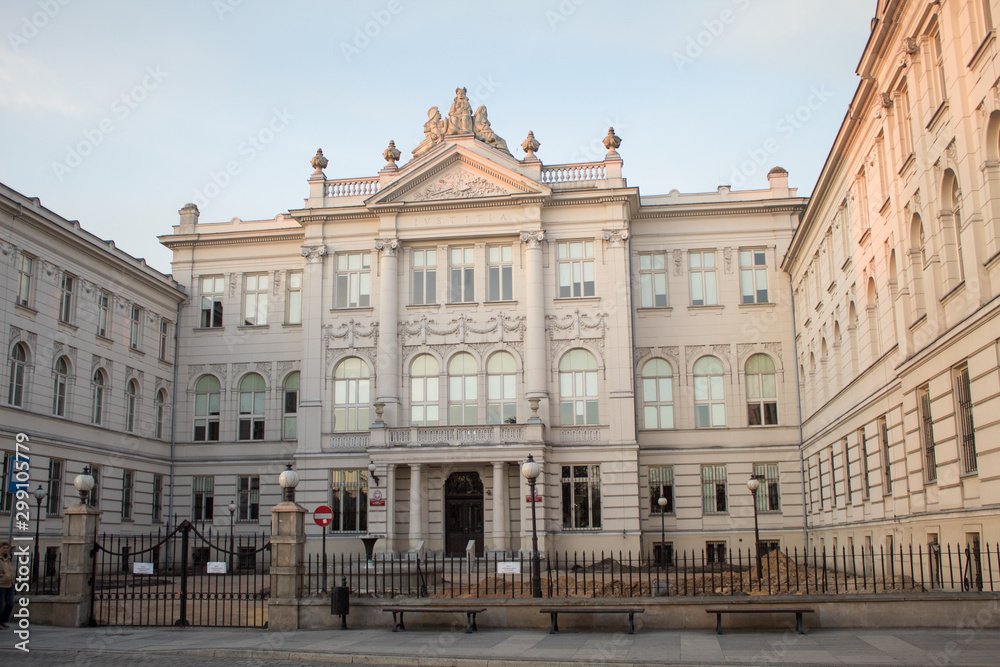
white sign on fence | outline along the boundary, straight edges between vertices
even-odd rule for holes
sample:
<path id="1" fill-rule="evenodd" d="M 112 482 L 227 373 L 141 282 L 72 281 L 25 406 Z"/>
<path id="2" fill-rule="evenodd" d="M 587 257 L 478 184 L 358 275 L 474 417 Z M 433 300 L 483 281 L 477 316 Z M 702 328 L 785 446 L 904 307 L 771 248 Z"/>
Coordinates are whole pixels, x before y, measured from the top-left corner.
<path id="1" fill-rule="evenodd" d="M 226 574 L 227 568 L 226 562 L 207 562 L 206 567 L 206 572 L 209 574 Z"/>
<path id="2" fill-rule="evenodd" d="M 140 575 L 150 575 L 154 574 L 154 568 L 153 563 L 147 563 L 133 562 L 133 574 Z"/>
<path id="3" fill-rule="evenodd" d="M 521 566 L 519 562 L 515 561 L 509 562 L 497 562 L 497 574 L 521 574 Z"/>

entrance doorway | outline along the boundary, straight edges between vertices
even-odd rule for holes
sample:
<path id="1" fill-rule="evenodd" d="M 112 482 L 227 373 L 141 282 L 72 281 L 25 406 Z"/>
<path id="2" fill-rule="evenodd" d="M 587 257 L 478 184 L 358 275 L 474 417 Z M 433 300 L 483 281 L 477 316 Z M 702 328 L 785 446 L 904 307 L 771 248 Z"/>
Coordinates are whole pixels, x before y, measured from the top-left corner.
<path id="1" fill-rule="evenodd" d="M 464 556 L 469 541 L 474 539 L 476 556 L 482 556 L 484 547 L 484 502 L 483 484 L 478 472 L 458 472 L 450 475 L 445 484 L 445 550 L 447 556 Z"/>

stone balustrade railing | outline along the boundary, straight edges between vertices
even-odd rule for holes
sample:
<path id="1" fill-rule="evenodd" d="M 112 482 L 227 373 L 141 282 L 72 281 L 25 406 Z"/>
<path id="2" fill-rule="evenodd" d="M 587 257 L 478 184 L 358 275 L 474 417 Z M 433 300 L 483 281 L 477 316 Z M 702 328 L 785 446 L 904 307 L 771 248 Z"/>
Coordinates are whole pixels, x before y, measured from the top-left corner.
<path id="1" fill-rule="evenodd" d="M 532 441 L 541 439 L 541 425 L 533 429 L 529 425 L 505 424 L 497 425 L 448 426 L 396 428 L 385 429 L 385 443 L 387 447 L 433 445 L 459 446 L 470 444 L 493 444 Z"/>
<path id="2" fill-rule="evenodd" d="M 594 443 L 605 442 L 607 438 L 606 433 L 607 427 L 560 427 L 552 429 L 558 443 Z"/>
<path id="3" fill-rule="evenodd" d="M 369 434 L 366 430 L 365 432 L 356 432 L 338 433 L 326 436 L 327 450 L 342 451 L 364 451 L 368 448 L 370 439 Z"/>
<path id="4" fill-rule="evenodd" d="M 379 177 L 369 177 L 371 178 L 327 180 L 325 186 L 325 194 L 326 198 L 365 196 L 376 194 L 380 188 Z"/>
<path id="5" fill-rule="evenodd" d="M 574 186 L 593 183 L 593 182 L 606 179 L 606 167 L 604 162 L 596 162 L 594 163 L 587 163 L 543 166 L 541 170 L 541 182 L 554 187 L 562 185 Z"/>

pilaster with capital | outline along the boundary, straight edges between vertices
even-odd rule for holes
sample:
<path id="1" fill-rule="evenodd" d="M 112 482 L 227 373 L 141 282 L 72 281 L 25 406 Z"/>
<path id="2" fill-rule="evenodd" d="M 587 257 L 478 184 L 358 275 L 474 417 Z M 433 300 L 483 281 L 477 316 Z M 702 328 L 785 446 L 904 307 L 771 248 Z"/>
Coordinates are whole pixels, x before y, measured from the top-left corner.
<path id="1" fill-rule="evenodd" d="M 542 244 L 545 238 L 543 230 L 520 232 L 520 241 L 525 244 L 526 321 L 525 326 L 525 382 L 526 398 L 541 398 L 540 418 L 547 423 L 548 409 L 546 375 L 548 363 L 545 339 L 545 324 L 543 258 Z"/>
<path id="2" fill-rule="evenodd" d="M 302 339 L 301 390 L 298 412 L 298 450 L 304 452 L 318 452 L 321 446 L 322 406 L 322 393 L 324 366 L 324 354 L 322 336 L 322 315 L 324 311 L 323 276 L 327 249 L 324 244 L 302 246 L 301 254 L 305 259 L 302 290 Z"/>
<path id="3" fill-rule="evenodd" d="M 400 348 L 398 344 L 399 297 L 397 293 L 398 273 L 398 253 L 400 244 L 397 238 L 379 238 L 375 240 L 374 247 L 379 256 L 380 268 L 379 314 L 380 332 L 380 342 L 378 352 L 378 367 L 376 371 L 376 402 L 384 403 L 383 421 L 390 426 L 398 426 L 399 400 L 399 388 Z"/>
<path id="4" fill-rule="evenodd" d="M 410 480 L 409 549 L 414 550 L 426 534 L 424 503 L 425 492 L 423 478 L 423 465 L 418 463 L 410 464 Z"/>

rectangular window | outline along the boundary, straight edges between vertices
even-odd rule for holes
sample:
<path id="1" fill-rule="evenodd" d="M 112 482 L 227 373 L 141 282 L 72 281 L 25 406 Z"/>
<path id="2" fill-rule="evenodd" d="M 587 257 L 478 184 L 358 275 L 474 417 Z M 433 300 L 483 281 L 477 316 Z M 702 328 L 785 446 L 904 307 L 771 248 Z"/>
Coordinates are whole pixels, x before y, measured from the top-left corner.
<path id="1" fill-rule="evenodd" d="M 815 512 L 813 473 L 812 459 L 811 458 L 806 461 L 807 469 L 807 477 L 809 510 L 810 514 Z"/>
<path id="2" fill-rule="evenodd" d="M 193 486 L 192 521 L 199 522 L 209 522 L 213 521 L 214 515 L 214 477 L 210 476 L 197 476 L 192 479 Z"/>
<path id="3" fill-rule="evenodd" d="M 851 504 L 853 495 L 852 478 L 850 466 L 850 455 L 848 442 L 847 438 L 843 438 L 841 442 L 841 448 L 842 466 L 844 478 L 845 488 L 846 504 Z"/>
<path id="4" fill-rule="evenodd" d="M 879 434 L 883 472 L 883 496 L 891 495 L 892 489 L 892 483 L 891 454 L 888 430 L 886 416 L 882 414 L 877 421 L 877 426 Z"/>
<path id="5" fill-rule="evenodd" d="M 412 254 L 413 260 L 412 287 L 412 304 L 416 305 L 436 303 L 436 250 L 427 249 L 425 250 L 414 250 Z"/>
<path id="6" fill-rule="evenodd" d="M 860 468 L 862 483 L 862 496 L 865 500 L 869 499 L 870 495 L 869 464 L 865 428 L 860 428 L 857 432 L 857 438 L 859 446 Z"/>
<path id="7" fill-rule="evenodd" d="M 705 555 L 705 559 L 706 563 L 715 564 L 722 564 L 726 563 L 726 543 L 721 541 L 711 541 L 706 542 Z"/>
<path id="8" fill-rule="evenodd" d="M 711 306 L 718 305 L 716 264 L 715 251 L 710 251 L 689 252 L 689 264 L 691 299 L 691 306 Z"/>
<path id="9" fill-rule="evenodd" d="M 244 276 L 244 293 L 243 326 L 263 326 L 267 324 L 269 276 L 266 272 L 258 274 L 248 274 Z"/>
<path id="10" fill-rule="evenodd" d="M 291 271 L 287 273 L 286 284 L 286 324 L 296 325 L 302 323 L 302 285 L 303 275 L 301 271 Z"/>
<path id="11" fill-rule="evenodd" d="M 98 297 L 98 313 L 96 334 L 104 338 L 110 338 L 111 310 L 111 296 L 109 292 L 101 290 Z"/>
<path id="12" fill-rule="evenodd" d="M 121 517 L 122 520 L 130 521 L 133 517 L 134 491 L 134 471 L 128 470 L 123 470 Z"/>
<path id="13" fill-rule="evenodd" d="M 56 459 L 50 459 L 48 473 L 47 493 L 46 495 L 47 507 L 46 511 L 49 516 L 56 516 L 60 514 L 62 509 L 62 496 L 63 474 L 64 462 Z"/>
<path id="14" fill-rule="evenodd" d="M 757 511 L 762 512 L 780 512 L 779 468 L 777 463 L 770 463 L 766 464 L 753 464 L 753 474 L 760 482 L 756 497 Z"/>
<path id="15" fill-rule="evenodd" d="M 707 514 L 716 513 L 724 513 L 728 511 L 727 496 L 727 478 L 725 465 L 703 465 L 701 469 L 702 475 L 703 507 L 703 513 Z"/>
<path id="16" fill-rule="evenodd" d="M 153 486 L 151 504 L 151 512 L 152 522 L 157 523 L 162 521 L 163 482 L 163 475 L 155 474 L 153 478 Z"/>
<path id="17" fill-rule="evenodd" d="M 513 299 L 512 288 L 512 246 L 489 246 L 488 251 L 488 301 L 508 301 Z"/>
<path id="18" fill-rule="evenodd" d="M 256 523 L 259 521 L 259 485 L 260 481 L 259 476 L 239 476 L 238 481 L 237 521 Z"/>
<path id="19" fill-rule="evenodd" d="M 331 500 L 330 505 L 333 515 L 333 521 L 329 528 L 330 532 L 364 532 L 368 531 L 367 522 L 368 490 L 368 470 L 331 470 Z"/>
<path id="20" fill-rule="evenodd" d="M 136 350 L 141 350 L 142 322 L 142 308 L 133 304 L 130 311 L 130 340 L 129 344 L 131 349 Z"/>
<path id="21" fill-rule="evenodd" d="M 932 54 L 934 66 L 932 85 L 937 104 L 942 104 L 948 99 L 944 66 L 943 48 L 939 29 L 935 28 L 934 32 L 930 38 L 933 50 Z"/>
<path id="22" fill-rule="evenodd" d="M 33 274 L 34 258 L 29 255 L 22 253 L 19 259 L 18 268 L 18 288 L 16 304 L 21 306 L 30 307 L 30 302 Z"/>
<path id="23" fill-rule="evenodd" d="M 201 277 L 201 313 L 200 328 L 223 328 L 223 300 L 225 293 L 225 278 L 221 276 Z"/>
<path id="24" fill-rule="evenodd" d="M 645 252 L 639 254 L 639 273 L 640 301 L 639 308 L 663 308 L 668 306 L 667 295 L 667 273 L 666 254 L 662 252 Z"/>
<path id="25" fill-rule="evenodd" d="M 924 455 L 924 471 L 925 483 L 930 483 L 936 481 L 936 464 L 935 447 L 933 431 L 933 421 L 931 411 L 931 403 L 928 385 L 924 385 L 917 389 L 917 410 L 921 441 Z"/>
<path id="26" fill-rule="evenodd" d="M 60 293 L 59 320 L 64 323 L 71 324 L 73 320 L 74 298 L 76 279 L 74 276 L 64 273 L 62 277 Z"/>
<path id="27" fill-rule="evenodd" d="M 830 485 L 831 491 L 831 506 L 835 508 L 837 505 L 836 472 L 834 449 L 832 445 L 829 450 Z"/>
<path id="28" fill-rule="evenodd" d="M 371 284 L 371 252 L 360 252 L 358 253 L 338 253 L 336 267 L 335 308 L 361 308 L 370 306 Z"/>
<path id="29" fill-rule="evenodd" d="M 899 136 L 901 160 L 906 160 L 913 152 L 911 121 L 910 101 L 908 91 L 908 87 L 904 84 L 898 92 L 896 112 L 897 124 L 897 129 Z"/>
<path id="30" fill-rule="evenodd" d="M 158 358 L 162 361 L 168 361 L 170 321 L 161 318 L 159 328 L 159 343 Z"/>
<path id="31" fill-rule="evenodd" d="M 14 500 L 15 494 L 8 492 L 11 469 L 15 460 L 15 454 L 12 452 L 3 451 L 3 467 L 2 488 L 0 488 L 0 512 L 7 514 L 11 512 Z"/>
<path id="32" fill-rule="evenodd" d="M 823 459 L 821 455 L 817 454 L 817 483 L 819 499 L 819 504 L 821 512 L 825 507 L 825 499 L 823 473 L 822 469 L 823 467 Z"/>
<path id="33" fill-rule="evenodd" d="M 90 474 L 94 480 L 94 485 L 89 494 L 88 503 L 91 506 L 95 508 L 99 508 L 101 484 L 101 470 L 100 466 L 90 464 Z"/>
<path id="34" fill-rule="evenodd" d="M 766 249 L 740 249 L 740 261 L 741 303 L 745 304 L 762 303 L 768 303 L 768 297 Z"/>
<path id="35" fill-rule="evenodd" d="M 562 522 L 564 530 L 581 529 L 601 528 L 600 464 L 561 466 L 562 500 Z"/>
<path id="36" fill-rule="evenodd" d="M 672 465 L 664 467 L 649 467 L 650 511 L 654 514 L 674 514 L 674 482 Z M 661 509 L 659 502 L 660 497 L 667 499 L 666 505 Z"/>
<path id="37" fill-rule="evenodd" d="M 573 241 L 571 242 L 558 242 L 557 247 L 557 264 L 559 288 L 559 298 L 585 297 L 595 296 L 594 241 Z"/>
<path id="38" fill-rule="evenodd" d="M 474 287 L 474 248 L 466 247 L 464 248 L 450 248 L 450 303 L 475 302 Z"/>
<path id="39" fill-rule="evenodd" d="M 973 417 L 973 406 L 971 396 L 971 389 L 968 366 L 964 363 L 954 371 L 957 417 L 959 424 L 960 447 L 963 473 L 974 473 L 978 470 L 975 436 L 975 429 Z"/>

